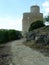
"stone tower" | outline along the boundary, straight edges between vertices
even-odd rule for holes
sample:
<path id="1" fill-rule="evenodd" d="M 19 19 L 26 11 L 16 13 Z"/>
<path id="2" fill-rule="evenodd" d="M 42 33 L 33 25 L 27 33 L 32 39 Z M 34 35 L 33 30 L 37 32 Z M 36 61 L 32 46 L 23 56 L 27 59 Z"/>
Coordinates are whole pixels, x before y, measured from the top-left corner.
<path id="1" fill-rule="evenodd" d="M 30 11 L 29 13 L 23 13 L 22 26 L 23 35 L 25 35 L 26 31 L 27 33 L 30 26 L 30 24 L 38 20 L 41 20 L 39 21 L 43 20 L 43 15 L 44 14 L 40 13 L 40 7 L 36 5 L 35 6 L 31 6 Z"/>

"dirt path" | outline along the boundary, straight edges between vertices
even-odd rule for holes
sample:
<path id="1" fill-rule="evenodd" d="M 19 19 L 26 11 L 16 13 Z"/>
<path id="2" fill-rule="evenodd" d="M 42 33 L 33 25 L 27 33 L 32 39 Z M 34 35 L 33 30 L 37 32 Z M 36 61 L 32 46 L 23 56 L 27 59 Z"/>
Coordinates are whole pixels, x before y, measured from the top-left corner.
<path id="1" fill-rule="evenodd" d="M 49 65 L 49 57 L 46 57 L 42 54 L 41 53 L 31 49 L 32 48 L 27 47 L 24 45 L 23 44 L 23 40 L 18 40 L 20 41 L 16 41 L 12 42 L 11 48 L 13 57 L 12 59 L 13 63 L 13 65 Z"/>

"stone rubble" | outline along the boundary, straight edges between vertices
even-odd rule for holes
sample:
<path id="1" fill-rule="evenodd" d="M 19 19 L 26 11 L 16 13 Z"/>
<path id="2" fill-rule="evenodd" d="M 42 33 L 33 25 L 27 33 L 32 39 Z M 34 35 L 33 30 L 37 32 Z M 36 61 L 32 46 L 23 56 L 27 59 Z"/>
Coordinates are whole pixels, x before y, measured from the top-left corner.
<path id="1" fill-rule="evenodd" d="M 11 58 L 12 60 L 11 50 L 11 46 L 6 44 L 1 44 L 0 47 L 0 64 L 5 65 L 10 65 L 10 63 L 12 62 Z"/>

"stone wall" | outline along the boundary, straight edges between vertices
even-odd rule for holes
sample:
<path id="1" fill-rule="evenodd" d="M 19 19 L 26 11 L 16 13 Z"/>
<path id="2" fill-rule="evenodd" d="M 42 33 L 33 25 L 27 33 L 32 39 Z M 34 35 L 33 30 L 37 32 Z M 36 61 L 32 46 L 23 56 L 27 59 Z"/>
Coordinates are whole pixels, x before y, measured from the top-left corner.
<path id="1" fill-rule="evenodd" d="M 38 7 L 39 6 L 35 6 L 37 7 L 33 6 L 36 7 L 31 9 L 35 9 L 35 12 L 32 12 L 32 11 L 28 13 L 24 13 L 23 16 L 22 25 L 23 35 L 25 35 L 26 31 L 27 33 L 30 26 L 30 24 L 38 20 L 41 20 L 39 21 L 43 20 L 43 15 L 44 14 L 40 13 L 40 8 L 38 12 Z M 37 9 L 37 10 L 36 10 L 36 9 Z"/>

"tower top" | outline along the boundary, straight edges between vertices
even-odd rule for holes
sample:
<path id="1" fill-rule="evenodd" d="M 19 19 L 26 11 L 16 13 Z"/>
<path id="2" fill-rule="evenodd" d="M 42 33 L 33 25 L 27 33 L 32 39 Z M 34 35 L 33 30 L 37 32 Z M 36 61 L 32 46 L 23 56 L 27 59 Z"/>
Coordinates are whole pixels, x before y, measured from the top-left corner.
<path id="1" fill-rule="evenodd" d="M 31 12 L 34 13 L 40 13 L 40 9 L 38 5 L 33 5 L 35 6 L 31 6 Z"/>

